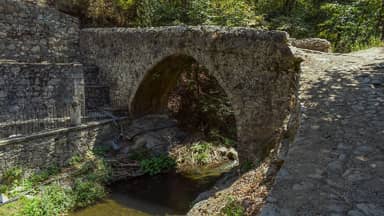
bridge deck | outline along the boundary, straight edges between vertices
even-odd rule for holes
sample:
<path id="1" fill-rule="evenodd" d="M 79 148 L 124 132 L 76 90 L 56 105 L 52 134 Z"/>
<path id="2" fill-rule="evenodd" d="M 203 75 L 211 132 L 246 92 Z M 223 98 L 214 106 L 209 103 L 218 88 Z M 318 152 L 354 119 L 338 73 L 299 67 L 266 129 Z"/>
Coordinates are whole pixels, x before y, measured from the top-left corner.
<path id="1" fill-rule="evenodd" d="M 304 54 L 307 60 L 304 64 L 301 85 L 302 125 L 295 143 L 291 147 L 286 161 L 279 173 L 267 203 L 261 215 L 384 215 L 384 79 L 384 49 L 375 48 L 367 51 L 346 55 L 339 55 L 311 53 Z"/>

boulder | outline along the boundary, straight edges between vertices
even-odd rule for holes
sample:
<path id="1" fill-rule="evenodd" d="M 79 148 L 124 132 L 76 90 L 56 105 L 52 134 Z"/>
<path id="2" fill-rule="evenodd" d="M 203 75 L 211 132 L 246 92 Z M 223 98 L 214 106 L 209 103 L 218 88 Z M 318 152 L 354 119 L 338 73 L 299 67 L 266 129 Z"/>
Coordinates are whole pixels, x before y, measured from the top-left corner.
<path id="1" fill-rule="evenodd" d="M 291 38 L 290 41 L 292 45 L 298 48 L 299 48 L 318 51 L 323 52 L 331 52 L 331 44 L 328 40 L 319 38 L 313 38 L 299 39 Z"/>
<path id="2" fill-rule="evenodd" d="M 151 150 L 155 154 L 162 154 L 166 153 L 171 145 L 179 144 L 186 138 L 187 134 L 177 127 L 177 121 L 165 115 L 149 115 L 144 117 L 134 120 L 131 125 L 122 132 L 123 140 L 123 145 L 122 153 L 127 154 L 138 149 L 146 149 Z"/>

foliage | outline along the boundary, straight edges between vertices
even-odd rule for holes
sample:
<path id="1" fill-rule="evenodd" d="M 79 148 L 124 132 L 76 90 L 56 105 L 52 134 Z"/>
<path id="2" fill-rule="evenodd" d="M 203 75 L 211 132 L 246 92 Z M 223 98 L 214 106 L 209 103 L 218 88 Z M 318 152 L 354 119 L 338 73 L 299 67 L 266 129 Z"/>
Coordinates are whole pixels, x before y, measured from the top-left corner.
<path id="1" fill-rule="evenodd" d="M 90 155 L 80 159 L 76 156 L 75 155 L 75 159 L 71 160 L 72 162 L 72 167 L 75 168 L 74 175 L 78 176 L 82 176 L 87 180 L 89 180 L 101 183 L 105 183 L 109 181 L 110 179 L 111 173 L 112 171 L 110 165 L 101 157 L 95 157 L 95 155 Z"/>
<path id="2" fill-rule="evenodd" d="M 138 2 L 137 11 L 137 24 L 140 26 L 150 26 L 173 25 L 184 24 L 195 25 L 204 23 L 207 18 L 208 1 L 204 0 L 177 1 L 159 0 L 144 0 Z"/>
<path id="3" fill-rule="evenodd" d="M 238 164 L 233 162 L 238 159 L 237 154 L 232 148 L 227 148 L 219 143 L 218 144 L 206 141 L 199 141 L 185 145 L 175 146 L 171 151 L 171 156 L 176 159 L 177 167 L 177 171 L 187 174 L 199 173 L 205 175 L 218 174 L 214 172 L 209 172 L 218 168 L 222 170 L 229 168 L 232 168 Z"/>
<path id="4" fill-rule="evenodd" d="M 33 185 L 35 185 L 39 183 L 43 182 L 48 179 L 49 179 L 49 177 L 59 174 L 60 170 L 57 165 L 52 165 L 54 166 L 49 167 L 46 169 L 36 173 L 30 176 L 28 179 Z"/>
<path id="5" fill-rule="evenodd" d="M 72 156 L 69 160 L 69 164 L 72 166 L 76 166 L 80 165 L 83 160 L 84 160 L 82 156 L 80 155 L 76 155 Z"/>
<path id="6" fill-rule="evenodd" d="M 210 154 L 213 147 L 212 143 L 204 142 L 200 142 L 193 144 L 191 147 L 193 160 L 196 161 L 197 161 L 198 164 L 203 165 L 208 164 L 211 160 Z"/>
<path id="7" fill-rule="evenodd" d="M 344 52 L 381 44 L 377 42 L 384 39 L 384 3 L 380 0 L 56 0 L 56 4 L 59 9 L 80 16 L 85 26 L 156 26 L 185 24 L 190 25 L 200 25 L 205 24 L 227 26 L 250 26 L 282 30 L 286 31 L 294 37 L 322 37 L 333 42 L 336 51 Z"/>
<path id="8" fill-rule="evenodd" d="M 126 9 L 124 10 L 131 8 L 129 7 L 133 6 L 134 2 L 134 0 L 115 0 L 115 1 L 119 7 L 120 6 L 122 9 Z"/>
<path id="9" fill-rule="evenodd" d="M 15 192 L 11 190 L 16 187 L 18 185 L 23 182 L 22 179 L 24 173 L 22 169 L 18 167 L 12 167 L 12 168 L 5 170 L 0 183 L 0 194 L 2 193 L 6 194 L 15 193 Z"/>
<path id="10" fill-rule="evenodd" d="M 32 198 L 22 198 L 22 208 L 20 211 L 19 215 L 28 216 L 48 216 L 61 215 L 65 214 L 70 210 L 75 208 L 84 207 L 90 205 L 94 203 L 105 196 L 106 194 L 103 186 L 96 182 L 92 182 L 81 179 L 76 179 L 73 187 L 71 190 L 70 188 L 66 189 L 56 184 L 50 185 L 43 188 L 41 193 L 37 195 Z"/>
<path id="11" fill-rule="evenodd" d="M 73 190 L 73 199 L 75 203 L 75 207 L 84 207 L 88 206 L 105 197 L 106 193 L 104 187 L 98 183 L 97 182 L 85 181 L 81 179 L 77 179 L 75 183 Z"/>
<path id="12" fill-rule="evenodd" d="M 368 45 L 380 37 L 380 33 L 377 28 L 378 22 L 382 13 L 377 9 L 381 2 L 381 0 L 357 0 L 350 3 L 327 3 L 321 6 L 322 11 L 327 14 L 328 19 L 321 23 L 319 25 L 321 31 L 319 35 L 332 41 L 335 49 L 339 51 L 346 52 L 356 49 L 356 47 Z"/>
<path id="13" fill-rule="evenodd" d="M 25 199 L 24 207 L 21 211 L 21 215 L 30 216 L 45 216 L 58 215 L 65 214 L 75 204 L 71 198 L 69 190 L 63 188 L 58 185 L 52 185 L 44 188 L 40 196 L 35 197 L 30 199 Z"/>
<path id="14" fill-rule="evenodd" d="M 106 146 L 98 146 L 96 147 L 92 150 L 94 155 L 96 156 L 103 157 L 107 155 L 107 154 L 111 149 L 110 147 Z"/>
<path id="15" fill-rule="evenodd" d="M 8 190 L 8 186 L 6 185 L 2 185 L 4 184 L 0 185 L 0 194 L 3 194 L 7 192 Z"/>
<path id="16" fill-rule="evenodd" d="M 64 215 L 71 210 L 89 205 L 104 197 L 106 193 L 102 184 L 108 181 L 111 173 L 111 169 L 103 159 L 97 157 L 93 154 L 87 154 L 85 157 L 75 156 L 70 159 L 72 166 L 70 170 L 76 170 L 68 177 L 66 182 L 74 182 L 67 186 L 63 187 L 56 182 L 45 185 L 40 184 L 54 176 L 59 174 L 61 170 L 56 165 L 31 175 L 30 177 L 22 179 L 21 176 L 23 172 L 20 168 L 15 168 L 11 169 L 6 172 L 7 180 L 13 183 L 9 186 L 5 185 L 1 187 L 2 192 L 6 192 L 12 198 L 21 195 L 27 191 L 33 198 L 28 198 L 23 196 L 21 200 L 17 202 L 18 209 L 12 211 L 12 215 L 39 216 L 45 216 Z M 9 212 L 8 205 L 0 208 L 0 213 L 3 211 Z"/>
<path id="17" fill-rule="evenodd" d="M 263 17 L 257 16 L 253 13 L 253 7 L 244 1 L 234 0 L 191 0 L 187 1 L 177 0 L 170 1 L 166 0 L 144 0 L 138 2 L 137 11 L 138 26 L 149 26 L 172 25 L 182 24 L 193 25 L 198 25 L 205 24 L 227 26 L 249 26 L 259 24 Z"/>
<path id="18" fill-rule="evenodd" d="M 222 209 L 221 213 L 226 216 L 241 216 L 245 215 L 245 210 L 243 206 L 242 206 L 240 202 L 236 201 L 234 198 L 230 197 L 229 197 L 227 202 L 224 208 Z"/>
<path id="19" fill-rule="evenodd" d="M 186 131 L 201 133 L 208 138 L 208 141 L 215 141 L 226 142 L 226 141 L 218 137 L 226 137 L 232 140 L 236 140 L 236 123 L 231 103 L 225 91 L 220 86 L 217 80 L 211 75 L 209 73 L 207 69 L 198 64 L 194 63 L 184 68 L 184 70 L 181 74 L 176 86 L 169 95 L 169 100 L 168 107 L 174 117 L 180 120 L 179 123 Z M 210 136 L 216 132 L 216 137 L 212 137 Z"/>
<path id="20" fill-rule="evenodd" d="M 16 183 L 20 181 L 23 175 L 23 170 L 21 168 L 17 167 L 13 167 L 11 168 L 6 170 L 3 175 L 2 178 L 1 183 L 4 185 L 11 186 L 11 185 Z"/>
<path id="21" fill-rule="evenodd" d="M 55 165 L 48 168 L 32 174 L 27 178 L 23 178 L 23 173 L 22 169 L 17 167 L 7 170 L 4 175 L 3 182 L 0 186 L 0 193 L 4 193 L 11 197 L 14 197 L 19 195 L 26 191 L 34 191 L 34 188 L 54 175 L 58 174 L 61 170 Z"/>
<path id="22" fill-rule="evenodd" d="M 254 12 L 254 8 L 247 1 L 231 0 L 211 0 L 209 10 L 209 18 L 206 23 L 211 25 L 230 26 L 260 26 L 263 20 L 263 16 L 257 16 Z"/>
<path id="23" fill-rule="evenodd" d="M 15 201 L 14 202 L 8 203 L 5 205 L 1 205 L 0 208 L 0 216 L 15 216 L 19 214 L 20 215 L 19 211 L 23 208 L 23 199 Z"/>
<path id="24" fill-rule="evenodd" d="M 100 158 L 96 158 L 93 162 L 93 170 L 92 168 L 86 176 L 85 174 L 86 179 L 97 182 L 102 183 L 107 183 L 110 179 L 110 178 L 112 171 L 110 166 L 105 160 Z"/>
<path id="25" fill-rule="evenodd" d="M 157 156 L 154 156 L 150 158 L 140 161 L 140 166 L 142 170 L 152 176 L 160 173 L 165 170 L 168 170 L 175 167 L 176 163 L 175 163 L 174 159 L 173 159 L 166 155 L 161 155 Z"/>
<path id="26" fill-rule="evenodd" d="M 106 193 L 103 186 L 98 182 L 100 182 L 98 177 L 92 179 L 87 175 L 85 179 L 81 178 L 75 179 L 75 183 L 73 187 L 66 189 L 62 187 L 57 184 L 53 184 L 43 187 L 41 192 L 37 194 L 32 198 L 22 198 L 22 207 L 20 210 L 19 215 L 28 216 L 42 216 L 61 215 L 66 213 L 71 209 L 84 207 L 90 205 L 94 203 L 101 198 L 105 197 Z M 97 176 L 96 173 L 92 175 Z M 92 180 L 86 179 L 87 178 Z"/>
<path id="27" fill-rule="evenodd" d="M 376 37 L 373 37 L 373 38 L 366 40 L 367 41 L 363 43 L 363 42 L 356 43 L 352 45 L 351 46 L 351 51 L 357 51 L 367 49 L 373 47 L 384 47 L 384 41 Z"/>

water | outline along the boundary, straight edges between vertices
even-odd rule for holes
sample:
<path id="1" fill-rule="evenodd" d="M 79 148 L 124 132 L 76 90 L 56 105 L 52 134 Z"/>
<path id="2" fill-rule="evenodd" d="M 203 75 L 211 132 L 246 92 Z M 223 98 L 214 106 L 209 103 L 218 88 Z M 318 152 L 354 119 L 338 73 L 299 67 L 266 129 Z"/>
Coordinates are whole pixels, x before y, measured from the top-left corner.
<path id="1" fill-rule="evenodd" d="M 150 215 L 150 214 L 137 210 L 136 209 L 127 207 L 112 198 L 108 198 L 102 202 L 91 207 L 69 214 L 72 216 L 146 216 Z"/>
<path id="2" fill-rule="evenodd" d="M 201 193 L 211 188 L 219 177 L 217 176 L 194 180 L 183 176 L 174 172 L 169 173 L 156 176 L 144 176 L 117 182 L 110 186 L 110 196 L 102 202 L 95 205 L 71 214 L 71 216 L 133 216 L 156 215 L 185 215 L 191 207 L 193 200 Z"/>

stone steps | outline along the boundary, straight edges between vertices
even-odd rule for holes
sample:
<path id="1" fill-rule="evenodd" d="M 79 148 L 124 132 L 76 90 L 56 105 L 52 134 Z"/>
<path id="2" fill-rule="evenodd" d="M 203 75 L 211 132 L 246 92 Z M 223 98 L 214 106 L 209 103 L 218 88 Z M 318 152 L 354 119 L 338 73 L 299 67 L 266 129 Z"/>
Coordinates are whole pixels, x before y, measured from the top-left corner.
<path id="1" fill-rule="evenodd" d="M 99 70 L 97 66 L 92 65 L 88 65 L 84 67 L 84 79 L 85 87 L 84 85 L 85 99 L 85 109 L 88 110 L 99 110 L 97 109 L 109 110 L 111 106 L 111 104 L 109 92 L 109 87 L 101 84 L 99 76 Z"/>

